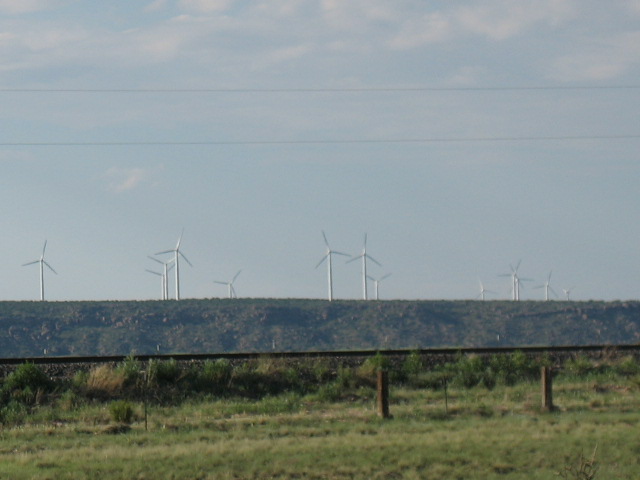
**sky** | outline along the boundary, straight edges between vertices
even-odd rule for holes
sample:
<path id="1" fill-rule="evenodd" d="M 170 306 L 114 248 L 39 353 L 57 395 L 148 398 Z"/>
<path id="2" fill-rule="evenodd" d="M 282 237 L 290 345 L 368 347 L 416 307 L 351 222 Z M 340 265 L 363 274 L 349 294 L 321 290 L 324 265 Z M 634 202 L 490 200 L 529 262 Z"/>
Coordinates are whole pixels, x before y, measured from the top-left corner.
<path id="1" fill-rule="evenodd" d="M 193 266 L 180 262 L 181 298 L 225 298 L 229 281 L 240 271 L 233 286 L 239 298 L 328 298 L 327 263 L 316 266 L 326 253 L 323 231 L 332 249 L 357 257 L 367 241 L 368 273 L 379 282 L 380 299 L 475 299 L 484 285 L 487 300 L 512 298 L 511 270 L 518 267 L 522 300 L 544 300 L 544 284 L 551 272 L 552 299 L 591 300 L 639 299 L 640 289 L 640 161 L 640 1 L 554 0 L 507 1 L 329 0 L 158 0 L 152 1 L 0 0 L 0 300 L 37 300 L 40 294 L 38 264 L 22 265 L 39 259 L 46 240 L 45 259 L 57 274 L 45 269 L 46 300 L 144 300 L 161 298 L 159 265 L 147 256 L 166 260 L 182 234 L 180 249 Z M 361 262 L 333 256 L 333 294 L 336 299 L 363 298 Z M 170 296 L 175 296 L 174 277 L 169 278 Z M 368 281 L 368 297 L 374 297 L 373 281 Z"/>

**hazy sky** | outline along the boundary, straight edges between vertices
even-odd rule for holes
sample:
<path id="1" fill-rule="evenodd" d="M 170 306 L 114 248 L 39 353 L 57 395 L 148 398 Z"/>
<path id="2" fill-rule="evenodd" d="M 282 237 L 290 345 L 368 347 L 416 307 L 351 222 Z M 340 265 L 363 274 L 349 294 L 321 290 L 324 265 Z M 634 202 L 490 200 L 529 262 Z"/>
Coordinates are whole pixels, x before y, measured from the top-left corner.
<path id="1" fill-rule="evenodd" d="M 46 259 L 59 275 L 45 271 L 46 297 L 51 300 L 150 299 L 160 297 L 160 279 L 144 271 L 160 267 L 146 257 L 174 247 L 183 228 L 182 250 L 194 267 L 181 263 L 181 295 L 188 298 L 226 297 L 224 282 L 241 270 L 234 287 L 240 297 L 327 297 L 326 265 L 315 268 L 325 252 L 323 229 L 333 249 L 357 255 L 368 233 L 368 253 L 383 265 L 368 264 L 373 277 L 392 274 L 379 285 L 382 299 L 474 299 L 482 280 L 491 300 L 511 297 L 510 264 L 527 278 L 521 299 L 543 299 L 542 285 L 550 271 L 553 290 L 572 289 L 571 299 L 637 299 L 640 292 L 640 80 L 640 1 L 552 0 L 511 1 L 325 0 L 218 0 L 144 1 L 0 0 L 0 300 L 38 299 L 38 265 L 21 266 L 39 258 L 46 238 Z M 334 257 L 334 297 L 348 299 L 362 297 L 360 262 Z"/>

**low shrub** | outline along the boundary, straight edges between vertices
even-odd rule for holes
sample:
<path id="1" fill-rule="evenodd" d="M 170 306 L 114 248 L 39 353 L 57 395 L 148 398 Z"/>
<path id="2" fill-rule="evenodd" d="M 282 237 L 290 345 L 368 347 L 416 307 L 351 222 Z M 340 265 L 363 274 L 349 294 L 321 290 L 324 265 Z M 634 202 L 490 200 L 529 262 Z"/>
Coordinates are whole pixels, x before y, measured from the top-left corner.
<path id="1" fill-rule="evenodd" d="M 140 361 L 138 361 L 132 353 L 123 360 L 123 361 L 116 369 L 123 377 L 126 384 L 129 385 L 136 384 L 141 376 L 142 367 Z"/>
<path id="2" fill-rule="evenodd" d="M 172 358 L 164 361 L 158 361 L 153 363 L 154 367 L 154 372 L 153 372 L 155 381 L 160 385 L 167 384 L 174 384 L 178 382 L 183 373 L 181 366 L 175 359 Z"/>
<path id="3" fill-rule="evenodd" d="M 402 372 L 406 378 L 407 378 L 421 374 L 424 370 L 424 366 L 423 361 L 420 355 L 417 351 L 412 351 L 407 357 L 403 363 L 402 368 Z"/>
<path id="4" fill-rule="evenodd" d="M 595 371 L 595 366 L 591 360 L 587 357 L 583 355 L 579 355 L 575 357 L 568 360 L 564 363 L 564 368 L 566 372 L 570 375 L 574 376 L 579 377 L 585 376 Z"/>
<path id="5" fill-rule="evenodd" d="M 26 363 L 19 366 L 6 377 L 3 386 L 3 390 L 9 392 L 20 390 L 29 389 L 33 391 L 42 390 L 48 391 L 53 387 L 53 383 L 43 371 L 39 367 L 32 363 Z"/>
<path id="6" fill-rule="evenodd" d="M 133 408 L 129 401 L 123 400 L 119 400 L 112 402 L 109 406 L 109 410 L 112 420 L 117 423 L 127 424 L 127 425 L 132 423 L 134 415 Z"/>
<path id="7" fill-rule="evenodd" d="M 627 376 L 632 376 L 636 375 L 640 373 L 640 366 L 634 356 L 629 355 L 622 358 L 617 362 L 613 366 L 614 372 L 620 375 Z"/>

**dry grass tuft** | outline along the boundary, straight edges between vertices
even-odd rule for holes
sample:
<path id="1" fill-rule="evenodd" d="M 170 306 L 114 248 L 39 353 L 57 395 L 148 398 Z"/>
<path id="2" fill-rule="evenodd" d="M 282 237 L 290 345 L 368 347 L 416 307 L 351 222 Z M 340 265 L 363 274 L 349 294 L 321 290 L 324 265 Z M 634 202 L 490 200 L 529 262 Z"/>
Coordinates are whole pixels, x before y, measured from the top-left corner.
<path id="1" fill-rule="evenodd" d="M 91 393 L 109 396 L 114 396 L 122 391 L 126 379 L 124 373 L 116 370 L 106 365 L 102 365 L 91 370 L 86 382 L 86 387 Z"/>

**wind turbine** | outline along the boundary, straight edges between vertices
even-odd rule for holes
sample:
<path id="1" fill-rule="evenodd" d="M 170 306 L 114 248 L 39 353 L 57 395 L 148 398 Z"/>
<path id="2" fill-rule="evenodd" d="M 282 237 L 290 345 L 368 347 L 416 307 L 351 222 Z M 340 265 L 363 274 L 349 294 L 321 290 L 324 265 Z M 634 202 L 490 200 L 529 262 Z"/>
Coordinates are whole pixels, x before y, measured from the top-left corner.
<path id="1" fill-rule="evenodd" d="M 476 297 L 476 299 L 481 298 L 482 301 L 485 301 L 485 295 L 486 293 L 490 293 L 495 294 L 496 292 L 489 290 L 485 289 L 483 284 L 481 280 L 480 282 L 479 280 L 480 292 Z"/>
<path id="2" fill-rule="evenodd" d="M 156 255 L 171 253 L 175 254 L 173 260 L 175 268 L 175 278 L 176 296 L 176 300 L 180 299 L 179 271 L 179 257 L 182 257 L 192 268 L 193 266 L 183 253 L 180 250 L 181 240 L 184 232 L 184 228 L 178 240 L 175 248 L 163 251 L 157 252 Z"/>
<path id="3" fill-rule="evenodd" d="M 572 287 L 568 289 L 562 289 L 565 295 L 565 299 L 568 301 L 570 300 L 570 296 L 571 292 L 575 287 Z"/>
<path id="4" fill-rule="evenodd" d="M 328 270 L 328 300 L 331 301 L 333 300 L 332 269 L 332 258 L 333 254 L 347 256 L 351 256 L 345 253 L 332 250 L 331 249 L 324 231 L 322 231 L 324 242 L 326 246 L 326 252 L 325 254 L 315 268 L 317 269 L 325 260 L 327 260 Z"/>
<path id="5" fill-rule="evenodd" d="M 159 260 L 152 256 L 148 256 L 148 258 L 162 265 L 163 267 L 163 272 L 160 274 L 162 278 L 162 300 L 169 300 L 168 279 L 168 273 L 173 267 L 174 258 L 164 262 Z M 146 271 L 154 274 L 158 274 L 158 272 L 152 271 L 147 269 Z"/>
<path id="6" fill-rule="evenodd" d="M 162 273 L 154 271 L 149 269 L 145 269 L 145 271 L 151 274 L 156 275 L 161 277 L 161 290 L 162 300 L 166 300 L 165 285 L 165 281 L 164 276 Z"/>
<path id="7" fill-rule="evenodd" d="M 44 268 L 45 264 L 54 274 L 58 274 L 44 259 L 45 252 L 47 244 L 47 240 L 45 240 L 40 259 L 30 262 L 23 264 L 23 266 L 39 263 L 40 267 L 40 300 L 44 302 Z"/>
<path id="8" fill-rule="evenodd" d="M 547 280 L 543 285 L 541 285 L 534 287 L 535 289 L 544 288 L 545 290 L 545 301 L 549 301 L 550 299 L 549 292 L 553 293 L 557 298 L 557 294 L 550 285 L 550 279 L 552 274 L 551 270 L 548 275 Z"/>
<path id="9" fill-rule="evenodd" d="M 379 262 L 369 255 L 366 253 L 367 236 L 366 232 L 364 236 L 364 241 L 362 253 L 358 256 L 352 258 L 345 263 L 349 263 L 356 260 L 360 258 L 362 259 L 362 271 L 363 293 L 363 299 L 366 300 L 368 299 L 367 288 L 367 259 L 371 260 L 378 265 L 381 266 Z"/>
<path id="10" fill-rule="evenodd" d="M 375 294 L 375 300 L 379 300 L 379 283 L 390 276 L 392 274 L 390 273 L 376 279 L 370 276 L 366 277 L 374 282 Z"/>
<path id="11" fill-rule="evenodd" d="M 512 300 L 516 301 L 520 301 L 520 283 L 523 281 L 530 281 L 533 279 L 525 278 L 520 278 L 518 275 L 518 271 L 521 261 L 521 260 L 517 263 L 515 269 L 510 263 L 511 273 L 509 274 L 502 274 L 498 276 L 510 276 L 512 279 Z"/>
<path id="12" fill-rule="evenodd" d="M 237 278 L 241 272 L 241 270 L 236 273 L 236 274 L 230 282 L 214 281 L 214 283 L 220 284 L 228 286 L 228 297 L 229 299 L 233 298 L 237 298 L 237 295 L 233 286 L 234 283 Z"/>

